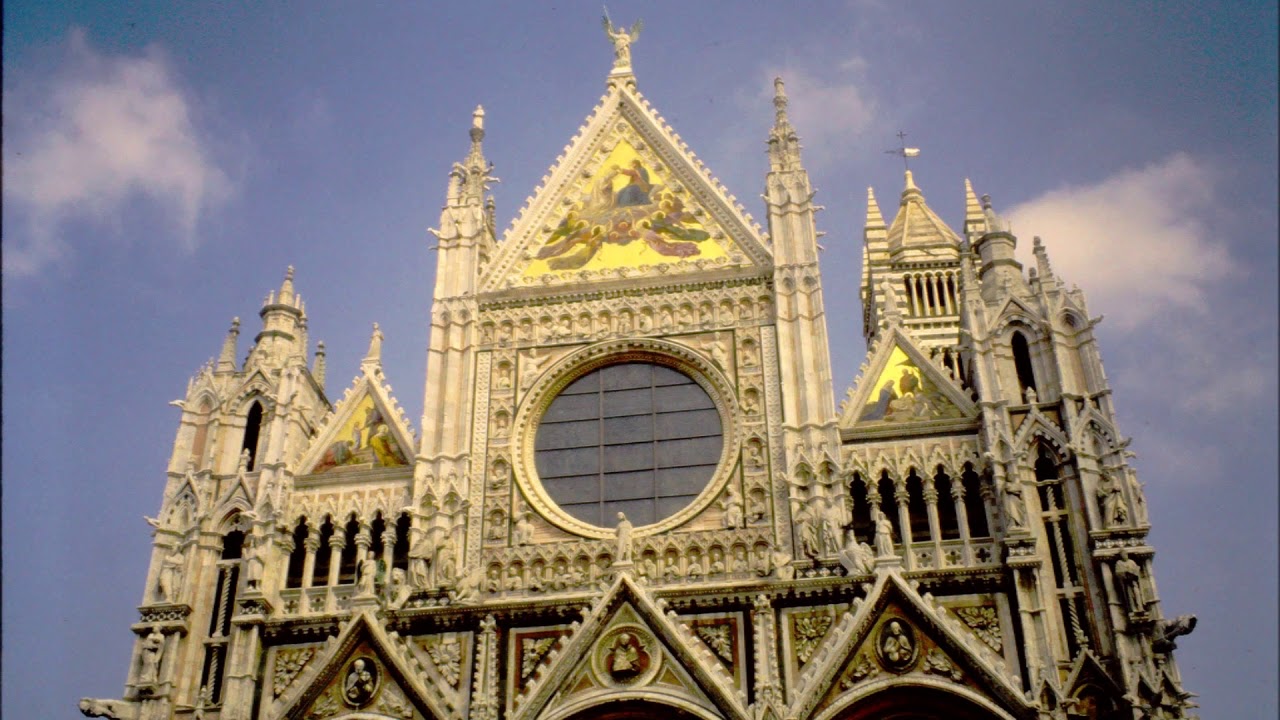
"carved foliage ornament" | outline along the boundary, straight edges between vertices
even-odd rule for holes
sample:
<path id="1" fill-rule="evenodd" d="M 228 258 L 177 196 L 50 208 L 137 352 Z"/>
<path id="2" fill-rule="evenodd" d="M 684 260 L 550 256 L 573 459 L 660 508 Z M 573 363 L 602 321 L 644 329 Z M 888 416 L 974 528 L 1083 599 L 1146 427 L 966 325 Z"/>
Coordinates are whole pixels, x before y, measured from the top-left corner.
<path id="1" fill-rule="evenodd" d="M 280 650 L 276 657 L 272 685 L 274 697 L 279 698 L 285 691 L 315 654 L 315 648 L 295 648 Z"/>
<path id="2" fill-rule="evenodd" d="M 995 608 L 990 606 L 954 607 L 954 613 L 989 647 L 997 653 L 1002 652 L 1002 639 L 998 616 Z"/>

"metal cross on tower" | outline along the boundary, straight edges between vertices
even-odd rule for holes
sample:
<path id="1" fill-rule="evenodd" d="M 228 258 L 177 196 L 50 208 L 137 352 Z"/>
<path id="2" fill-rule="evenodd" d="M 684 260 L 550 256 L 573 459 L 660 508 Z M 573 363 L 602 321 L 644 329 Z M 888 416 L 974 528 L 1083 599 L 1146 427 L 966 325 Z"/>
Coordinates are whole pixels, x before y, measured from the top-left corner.
<path id="1" fill-rule="evenodd" d="M 900 130 L 897 135 L 900 141 L 900 146 L 894 149 L 886 150 L 886 154 L 890 154 L 897 155 L 903 158 L 904 164 L 904 169 L 909 171 L 908 159 L 919 156 L 920 152 L 920 148 L 907 147 L 905 143 L 906 133 Z"/>

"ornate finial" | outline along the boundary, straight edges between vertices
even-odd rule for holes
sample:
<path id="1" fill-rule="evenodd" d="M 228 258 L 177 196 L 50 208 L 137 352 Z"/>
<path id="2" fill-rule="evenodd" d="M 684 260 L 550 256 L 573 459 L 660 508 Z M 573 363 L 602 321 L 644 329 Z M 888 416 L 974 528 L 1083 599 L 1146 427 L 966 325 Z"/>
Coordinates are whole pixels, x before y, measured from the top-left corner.
<path id="1" fill-rule="evenodd" d="M 479 144 L 483 139 L 485 135 L 484 126 L 484 119 L 485 111 L 481 105 L 478 104 L 472 115 L 472 126 L 470 132 L 470 136 L 473 142 L 473 152 L 475 152 Z"/>
<path id="2" fill-rule="evenodd" d="M 294 266 L 290 265 L 287 267 L 285 280 L 288 282 L 292 282 L 294 275 L 295 270 Z"/>
<path id="3" fill-rule="evenodd" d="M 235 368 L 235 358 L 238 336 L 240 332 L 240 318 L 234 317 L 232 321 L 219 356 L 217 367 L 218 371 L 233 371 Z"/>
<path id="4" fill-rule="evenodd" d="M 775 77 L 774 82 L 775 93 L 773 103 L 775 107 L 775 111 L 776 125 L 781 126 L 789 124 L 787 113 L 788 99 L 786 95 L 784 82 L 781 77 Z"/>
<path id="5" fill-rule="evenodd" d="M 637 20 L 629 30 L 622 27 L 613 25 L 607 11 L 607 6 L 604 10 L 603 27 L 607 36 L 613 44 L 615 55 L 612 74 L 631 74 L 631 61 L 630 44 L 638 40 L 644 22 Z"/>
<path id="6" fill-rule="evenodd" d="M 318 385 L 323 388 L 325 384 L 326 368 L 326 351 L 324 341 L 319 341 L 315 350 L 312 374 L 313 378 Z"/>
<path id="7" fill-rule="evenodd" d="M 364 361 L 380 361 L 381 355 L 381 347 L 383 338 L 383 334 L 378 323 L 374 321 L 369 349 Z"/>
<path id="8" fill-rule="evenodd" d="M 900 130 L 897 135 L 900 141 L 899 147 L 894 149 L 886 150 L 885 153 L 899 156 L 903 158 L 904 162 L 904 168 L 908 173 L 908 178 L 910 177 L 908 159 L 920 156 L 920 148 L 907 147 L 905 143 L 906 133 Z"/>

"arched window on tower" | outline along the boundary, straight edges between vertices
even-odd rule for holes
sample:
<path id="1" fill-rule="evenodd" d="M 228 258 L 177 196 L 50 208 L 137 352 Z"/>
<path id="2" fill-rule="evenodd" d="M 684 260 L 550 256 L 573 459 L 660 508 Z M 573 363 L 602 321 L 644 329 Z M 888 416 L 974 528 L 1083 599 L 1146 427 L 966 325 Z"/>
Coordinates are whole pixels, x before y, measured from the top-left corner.
<path id="1" fill-rule="evenodd" d="M 971 538 L 990 538 L 990 532 L 985 503 L 982 497 L 980 484 L 981 480 L 970 464 L 966 463 L 964 472 L 961 479 L 964 490 L 964 497 L 969 533 Z"/>
<path id="2" fill-rule="evenodd" d="M 227 658 L 227 645 L 230 637 L 231 621 L 235 608 L 240 563 L 246 534 L 239 530 L 233 530 L 223 535 L 221 556 L 217 564 L 218 573 L 213 606 L 210 613 L 201 680 L 200 693 L 205 705 L 220 706 Z"/>
<path id="3" fill-rule="evenodd" d="M 410 515 L 403 513 L 398 518 L 396 524 L 396 539 L 393 554 L 393 567 L 407 572 L 408 568 L 409 539 L 411 523 Z"/>
<path id="4" fill-rule="evenodd" d="M 960 537 L 958 513 L 951 491 L 952 480 L 946 474 L 943 468 L 940 464 L 932 481 L 937 495 L 937 502 L 939 525 L 942 540 L 954 540 Z"/>
<path id="5" fill-rule="evenodd" d="M 906 483 L 908 494 L 908 515 L 911 533 L 913 542 L 929 542 L 931 534 L 927 507 L 923 495 L 923 481 L 914 468 L 909 473 Z"/>
<path id="6" fill-rule="evenodd" d="M 896 498 L 896 488 L 893 480 L 889 478 L 887 471 L 882 471 L 879 483 L 880 500 L 879 505 L 881 512 L 885 514 L 890 521 L 893 531 L 893 539 L 895 543 L 901 542 L 902 532 Z"/>
<path id="7" fill-rule="evenodd" d="M 1027 389 L 1037 390 L 1035 379 L 1028 343 L 1024 335 L 1019 331 L 1014 331 L 1011 338 L 1011 346 L 1019 387 L 1020 396 L 1025 396 Z"/>
<path id="8" fill-rule="evenodd" d="M 257 457 L 259 438 L 263 416 L 263 410 L 260 402 L 254 400 L 247 417 L 242 449 L 249 451 L 249 459 L 247 470 L 254 471 Z"/>
<path id="9" fill-rule="evenodd" d="M 286 588 L 300 588 L 303 583 L 303 572 L 307 552 L 306 541 L 309 530 L 305 517 L 299 519 L 293 533 L 293 548 L 289 557 L 286 579 Z"/>
<path id="10" fill-rule="evenodd" d="M 313 586 L 323 586 L 328 584 L 331 564 L 333 560 L 331 541 L 335 531 L 334 523 L 330 517 L 326 517 L 320 528 L 320 538 L 314 570 Z"/>
<path id="11" fill-rule="evenodd" d="M 1063 621 L 1068 649 L 1073 656 L 1088 647 L 1089 639 L 1086 633 L 1088 610 L 1072 534 L 1068 522 L 1069 513 L 1063 485 L 1059 472 L 1059 464 L 1053 453 L 1042 444 L 1038 449 L 1035 471 L 1041 510 L 1041 517 L 1046 535 L 1052 540 L 1049 544 L 1056 594 Z"/>
<path id="12" fill-rule="evenodd" d="M 868 499 L 867 487 L 865 481 L 859 473 L 854 473 L 850 486 L 850 495 L 852 502 L 852 522 L 850 528 L 857 540 L 863 542 L 872 543 L 874 532 L 871 509 Z"/>
<path id="13" fill-rule="evenodd" d="M 340 557 L 340 567 L 338 583 L 342 585 L 355 583 L 356 578 L 357 558 L 358 549 L 356 544 L 356 540 L 359 533 L 359 523 L 353 512 L 345 526 L 345 542 Z"/>

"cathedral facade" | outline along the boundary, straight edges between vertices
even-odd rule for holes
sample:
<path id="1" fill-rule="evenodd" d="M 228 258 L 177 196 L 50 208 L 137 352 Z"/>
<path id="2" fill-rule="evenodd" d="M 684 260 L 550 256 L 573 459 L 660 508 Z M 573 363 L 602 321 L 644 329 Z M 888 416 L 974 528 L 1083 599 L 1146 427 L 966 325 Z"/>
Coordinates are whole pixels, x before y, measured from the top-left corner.
<path id="1" fill-rule="evenodd" d="M 261 309 L 261 328 L 241 363 L 235 322 L 217 359 L 189 383 L 154 531 L 152 558 L 122 699 L 81 701 L 85 715 L 132 719 L 309 720 L 371 718 L 506 720 L 624 718 L 852 720 L 862 718 L 1186 718 L 1194 707 L 1173 660 L 1174 639 L 1194 627 L 1194 617 L 1165 615 L 1155 586 L 1145 500 L 1119 431 L 1084 296 L 1057 277 L 1037 237 L 1034 268 L 1022 268 L 1006 223 L 966 182 L 967 213 L 957 233 L 931 210 L 910 172 L 890 223 L 869 190 L 861 286 L 868 359 L 838 405 L 833 393 L 813 197 L 781 80 L 776 83 L 762 229 L 713 177 L 636 88 L 629 50 L 639 31 L 607 27 L 616 52 L 605 95 L 499 241 L 480 108 L 473 117 L 468 154 L 450 170 L 440 223 L 423 418 L 415 432 L 383 376 L 377 326 L 354 384 L 329 397 L 322 344 L 310 356 L 305 309 L 290 273 Z"/>

